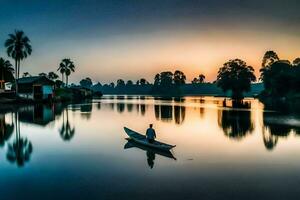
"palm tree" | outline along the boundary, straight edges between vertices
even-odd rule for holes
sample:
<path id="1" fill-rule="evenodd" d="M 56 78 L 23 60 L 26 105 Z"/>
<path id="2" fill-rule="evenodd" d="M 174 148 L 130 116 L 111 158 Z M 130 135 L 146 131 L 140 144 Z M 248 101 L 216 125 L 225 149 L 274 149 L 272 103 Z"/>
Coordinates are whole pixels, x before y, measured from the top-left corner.
<path id="1" fill-rule="evenodd" d="M 68 77 L 71 73 L 75 71 L 75 66 L 73 62 L 72 63 L 71 59 L 67 58 L 69 59 L 66 58 L 62 60 L 59 66 L 58 70 L 58 72 L 59 70 L 62 75 L 62 80 L 63 82 L 63 77 L 64 73 L 66 77 L 66 85 L 68 85 Z"/>
<path id="2" fill-rule="evenodd" d="M 9 81 L 13 80 L 13 76 L 14 68 L 13 70 L 12 65 L 9 61 L 2 58 L 0 58 L 0 69 L 1 79 L 3 82 L 5 81 Z M 3 85 L 1 81 L 0 89 L 4 89 L 4 84 Z"/>
<path id="3" fill-rule="evenodd" d="M 20 70 L 20 61 L 26 58 L 27 58 L 28 55 L 31 55 L 32 51 L 32 49 L 29 38 L 25 35 L 23 31 L 17 30 L 16 29 L 14 34 L 9 34 L 9 38 L 5 41 L 5 45 L 7 52 L 8 56 L 13 58 L 15 61 L 15 79 L 16 95 L 18 95 L 18 90 L 17 79 L 19 78 Z"/>

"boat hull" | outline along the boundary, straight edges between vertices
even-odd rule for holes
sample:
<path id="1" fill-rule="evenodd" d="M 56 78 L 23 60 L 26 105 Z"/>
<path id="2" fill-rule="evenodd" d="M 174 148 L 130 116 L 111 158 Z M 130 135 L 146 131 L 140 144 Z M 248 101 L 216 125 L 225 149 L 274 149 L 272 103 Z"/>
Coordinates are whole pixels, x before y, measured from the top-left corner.
<path id="1" fill-rule="evenodd" d="M 152 142 L 154 143 L 149 143 L 145 135 L 143 135 L 128 128 L 124 127 L 124 130 L 126 133 L 130 138 L 130 139 L 139 144 L 144 145 L 148 147 L 154 148 L 162 150 L 168 151 L 175 147 L 175 145 L 172 145 L 157 141 Z"/>

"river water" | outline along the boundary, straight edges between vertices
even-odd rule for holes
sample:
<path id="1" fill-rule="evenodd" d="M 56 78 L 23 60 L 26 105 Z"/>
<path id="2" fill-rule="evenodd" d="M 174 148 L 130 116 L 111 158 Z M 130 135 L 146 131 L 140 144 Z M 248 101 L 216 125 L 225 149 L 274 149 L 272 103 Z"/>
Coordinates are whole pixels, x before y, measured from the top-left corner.
<path id="1" fill-rule="evenodd" d="M 264 110 L 264 106 L 256 99 L 246 99 L 242 108 L 232 108 L 230 101 L 223 102 L 224 98 L 204 97 L 186 97 L 182 99 L 168 99 L 132 96 L 104 96 L 104 98 L 82 103 L 66 105 L 61 104 L 26 106 L 20 107 L 17 112 L 0 113 L 0 185 L 1 199 L 169 199 L 298 199 L 300 182 L 300 116 L 280 113 L 269 110 Z M 168 155 L 128 142 L 123 127 L 128 127 L 143 134 L 151 122 L 157 133 L 157 139 L 177 146 Z"/>

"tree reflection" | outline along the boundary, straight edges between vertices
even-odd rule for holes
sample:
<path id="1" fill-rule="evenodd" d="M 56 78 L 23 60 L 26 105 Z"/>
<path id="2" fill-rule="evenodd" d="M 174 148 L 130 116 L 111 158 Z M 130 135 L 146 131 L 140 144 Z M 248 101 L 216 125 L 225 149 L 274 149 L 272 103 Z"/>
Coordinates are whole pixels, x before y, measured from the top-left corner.
<path id="1" fill-rule="evenodd" d="M 205 113 L 205 108 L 204 107 L 200 107 L 200 118 L 203 118 Z"/>
<path id="2" fill-rule="evenodd" d="M 174 106 L 174 111 L 175 123 L 178 124 L 182 124 L 185 118 L 185 107 L 183 106 L 176 106 L 178 105 Z"/>
<path id="3" fill-rule="evenodd" d="M 282 137 L 287 137 L 291 132 L 292 128 L 290 125 L 281 123 L 285 120 L 285 116 L 278 114 L 280 113 L 264 112 L 263 115 L 263 123 L 265 127 L 266 128 L 268 129 L 271 135 Z"/>
<path id="4" fill-rule="evenodd" d="M 251 113 L 250 111 L 232 110 L 223 110 L 218 112 L 218 123 L 221 128 L 222 128 L 224 133 L 227 137 L 239 140 L 243 138 L 248 134 L 251 134 L 253 130 L 253 124 L 251 120 Z"/>
<path id="5" fill-rule="evenodd" d="M 185 106 L 175 105 L 176 106 L 168 105 L 154 105 L 154 109 L 155 117 L 158 121 L 159 120 L 166 122 L 171 122 L 173 119 L 174 118 L 176 124 L 181 124 L 184 122 L 185 118 L 186 109 Z M 174 116 L 173 114 L 174 111 Z"/>
<path id="6" fill-rule="evenodd" d="M 264 146 L 265 146 L 267 150 L 273 150 L 275 146 L 276 146 L 278 141 L 278 137 L 274 135 L 271 134 L 269 129 L 265 127 L 263 127 L 262 134 L 263 134 L 263 138 Z"/>
<path id="7" fill-rule="evenodd" d="M 271 150 L 274 149 L 277 144 L 279 138 L 282 137 L 286 137 L 291 133 L 293 128 L 291 125 L 283 123 L 286 121 L 287 122 L 290 116 L 286 116 L 276 112 L 264 112 L 263 115 L 263 129 L 262 131 L 264 144 L 267 150 Z"/>
<path id="8" fill-rule="evenodd" d="M 127 103 L 127 110 L 128 112 L 132 112 L 133 110 L 133 104 L 131 103 Z"/>
<path id="9" fill-rule="evenodd" d="M 160 117 L 162 121 L 166 121 L 167 122 L 172 120 L 173 115 L 173 111 L 172 106 L 168 105 L 161 105 L 160 108 Z"/>
<path id="10" fill-rule="evenodd" d="M 32 144 L 27 138 L 21 137 L 20 132 L 20 124 L 18 116 L 18 113 L 15 113 L 15 122 L 16 130 L 15 128 L 16 137 L 12 144 L 8 144 L 7 156 L 7 160 L 13 163 L 16 163 L 19 167 L 24 166 L 25 162 L 28 162 L 30 158 L 30 156 L 33 150 Z"/>
<path id="11" fill-rule="evenodd" d="M 82 118 L 87 119 L 87 120 L 91 118 L 92 110 L 92 104 L 90 103 L 82 105 L 81 104 L 80 109 Z"/>
<path id="12" fill-rule="evenodd" d="M 60 129 L 59 130 L 60 135 L 61 137 L 64 141 L 68 141 L 72 139 L 75 133 L 75 127 L 71 128 L 70 122 L 69 121 L 68 110 L 67 107 L 63 113 L 63 123 Z M 65 112 L 66 114 L 66 122 L 65 119 Z"/>
<path id="13" fill-rule="evenodd" d="M 117 110 L 119 113 L 123 113 L 125 109 L 125 104 L 120 102 L 118 103 L 117 104 Z"/>
<path id="14" fill-rule="evenodd" d="M 140 104 L 140 110 L 142 115 L 145 115 L 146 109 L 146 105 L 144 104 Z"/>
<path id="15" fill-rule="evenodd" d="M 4 146 L 5 142 L 8 141 L 12 134 L 14 130 L 14 124 L 7 124 L 5 119 L 5 115 L 0 114 L 0 146 Z"/>

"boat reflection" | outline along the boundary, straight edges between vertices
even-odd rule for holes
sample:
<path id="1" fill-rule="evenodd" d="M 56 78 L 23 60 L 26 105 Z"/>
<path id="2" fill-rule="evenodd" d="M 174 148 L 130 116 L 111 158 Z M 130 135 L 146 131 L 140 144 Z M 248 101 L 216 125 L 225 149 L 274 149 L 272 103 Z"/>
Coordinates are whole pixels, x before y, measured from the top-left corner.
<path id="1" fill-rule="evenodd" d="M 126 139 L 128 140 L 127 143 L 124 145 L 124 149 L 136 148 L 141 149 L 141 150 L 146 151 L 147 160 L 148 166 L 152 169 L 154 166 L 155 155 L 157 154 L 158 155 L 169 158 L 176 160 L 176 159 L 173 154 L 169 151 L 164 151 L 157 149 L 152 148 L 139 144 L 128 138 Z"/>

